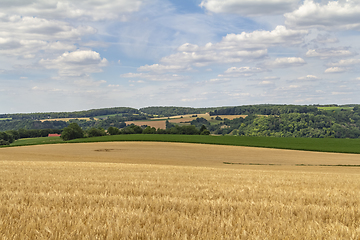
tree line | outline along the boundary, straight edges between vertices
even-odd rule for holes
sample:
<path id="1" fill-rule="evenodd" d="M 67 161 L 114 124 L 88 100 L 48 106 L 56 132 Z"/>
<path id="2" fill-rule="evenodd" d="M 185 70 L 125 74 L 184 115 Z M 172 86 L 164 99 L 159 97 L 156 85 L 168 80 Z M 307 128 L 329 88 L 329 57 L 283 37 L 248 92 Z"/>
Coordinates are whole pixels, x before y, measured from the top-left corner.
<path id="1" fill-rule="evenodd" d="M 26 120 L 24 119 L 41 120 L 46 119 L 69 118 L 77 118 L 94 117 L 107 115 L 120 114 L 138 114 L 141 112 L 137 109 L 126 107 L 115 107 L 113 108 L 108 108 L 94 109 L 82 111 L 68 112 L 60 112 L 38 113 L 31 113 L 21 114 L 23 113 L 15 114 L 0 114 L 0 118 L 9 118 L 15 120 L 20 120 L 18 119 Z"/>
<path id="2" fill-rule="evenodd" d="M 46 137 L 50 134 L 59 134 L 63 131 L 62 130 L 56 129 L 33 129 L 29 130 L 25 129 L 22 129 L 18 130 L 12 130 L 4 132 L 0 132 L 0 145 L 8 145 L 12 143 L 16 140 L 23 138 L 29 138 Z"/>

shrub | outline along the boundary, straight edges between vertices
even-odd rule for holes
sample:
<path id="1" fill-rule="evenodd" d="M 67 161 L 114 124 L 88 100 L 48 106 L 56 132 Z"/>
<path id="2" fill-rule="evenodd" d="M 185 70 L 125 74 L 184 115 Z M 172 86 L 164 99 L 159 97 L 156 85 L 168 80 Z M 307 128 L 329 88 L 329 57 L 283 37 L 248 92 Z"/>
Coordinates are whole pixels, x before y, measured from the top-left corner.
<path id="1" fill-rule="evenodd" d="M 104 129 L 95 128 L 91 128 L 91 129 L 87 131 L 88 136 L 91 137 L 104 136 L 106 134 L 104 130 Z"/>
<path id="2" fill-rule="evenodd" d="M 61 138 L 66 141 L 78 138 L 82 138 L 84 137 L 84 133 L 80 126 L 76 123 L 72 123 L 68 125 L 70 126 L 64 128 L 62 134 L 61 133 Z"/>
<path id="3" fill-rule="evenodd" d="M 120 130 L 118 128 L 114 127 L 109 127 L 108 129 L 108 133 L 111 135 L 116 135 L 120 134 Z"/>

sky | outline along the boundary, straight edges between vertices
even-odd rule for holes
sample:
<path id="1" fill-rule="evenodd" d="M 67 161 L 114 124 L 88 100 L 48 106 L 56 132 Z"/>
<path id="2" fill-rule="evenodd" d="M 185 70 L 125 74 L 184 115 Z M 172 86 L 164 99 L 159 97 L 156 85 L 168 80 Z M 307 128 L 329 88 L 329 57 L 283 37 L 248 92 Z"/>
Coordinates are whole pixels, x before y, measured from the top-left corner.
<path id="1" fill-rule="evenodd" d="M 150 106 L 184 106 L 193 107 L 234 106 L 254 104 L 339 104 L 360 103 L 360 0 L 342 0 L 336 1 L 316 0 L 97 0 L 0 0 L 0 113 L 41 112 L 71 111 L 122 106 L 138 108 Z"/>

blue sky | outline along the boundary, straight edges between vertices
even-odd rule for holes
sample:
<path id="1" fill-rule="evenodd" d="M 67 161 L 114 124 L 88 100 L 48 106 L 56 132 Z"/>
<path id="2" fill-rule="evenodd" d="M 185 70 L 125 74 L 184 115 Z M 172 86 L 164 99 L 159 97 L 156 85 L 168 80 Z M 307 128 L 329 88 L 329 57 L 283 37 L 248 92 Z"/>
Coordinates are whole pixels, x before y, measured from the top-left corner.
<path id="1" fill-rule="evenodd" d="M 189 106 L 194 107 L 227 106 L 268 103 L 277 104 L 336 104 L 359 103 L 360 84 L 359 59 L 360 35 L 360 0 L 321 1 L 267 0 L 116 0 L 74 0 L 2 0 L 0 6 L 0 113 L 60 111 L 70 111 L 105 107 L 126 106 L 138 108 L 149 106 Z"/>

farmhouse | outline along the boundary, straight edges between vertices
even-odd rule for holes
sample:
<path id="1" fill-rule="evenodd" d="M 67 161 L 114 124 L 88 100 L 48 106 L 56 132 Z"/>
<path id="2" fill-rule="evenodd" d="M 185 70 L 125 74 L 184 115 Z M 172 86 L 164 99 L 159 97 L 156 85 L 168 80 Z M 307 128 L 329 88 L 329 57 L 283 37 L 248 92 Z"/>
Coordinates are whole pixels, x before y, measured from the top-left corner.
<path id="1" fill-rule="evenodd" d="M 60 137 L 62 135 L 60 134 L 48 134 L 48 137 Z"/>

